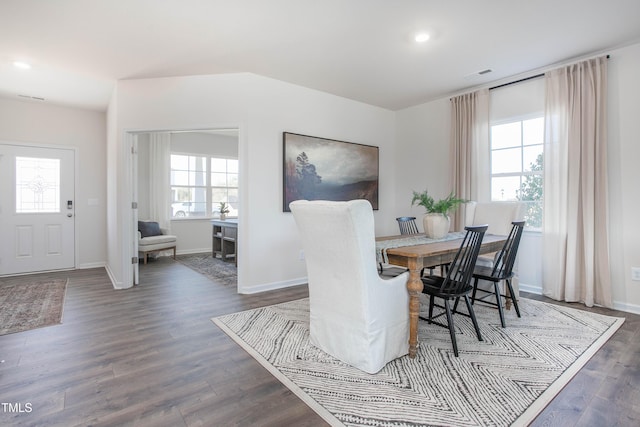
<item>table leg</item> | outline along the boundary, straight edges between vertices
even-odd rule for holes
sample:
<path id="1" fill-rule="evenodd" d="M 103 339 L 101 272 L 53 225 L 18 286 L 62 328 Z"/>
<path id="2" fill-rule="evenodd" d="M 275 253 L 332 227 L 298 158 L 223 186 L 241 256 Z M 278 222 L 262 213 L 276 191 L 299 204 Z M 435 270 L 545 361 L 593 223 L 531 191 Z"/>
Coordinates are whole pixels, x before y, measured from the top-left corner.
<path id="1" fill-rule="evenodd" d="M 422 259 L 410 259 L 408 268 L 410 273 L 407 285 L 409 296 L 410 333 L 409 340 L 409 358 L 415 358 L 416 356 L 418 345 L 418 327 L 420 304 L 420 294 L 422 293 L 423 285 L 420 276 L 422 269 Z"/>

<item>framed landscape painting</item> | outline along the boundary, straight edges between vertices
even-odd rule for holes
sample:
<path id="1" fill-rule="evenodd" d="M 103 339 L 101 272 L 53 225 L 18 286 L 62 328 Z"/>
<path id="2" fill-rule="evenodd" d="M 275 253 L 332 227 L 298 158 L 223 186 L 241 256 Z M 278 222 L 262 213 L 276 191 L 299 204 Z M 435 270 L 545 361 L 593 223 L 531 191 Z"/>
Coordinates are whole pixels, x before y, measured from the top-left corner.
<path id="1" fill-rule="evenodd" d="M 372 205 L 373 209 L 378 209 L 379 151 L 378 147 L 284 132 L 283 137 L 283 155 L 284 159 L 283 174 L 284 191 L 283 210 L 289 212 L 289 203 L 298 199 L 344 201 L 358 199 L 367 199 Z"/>

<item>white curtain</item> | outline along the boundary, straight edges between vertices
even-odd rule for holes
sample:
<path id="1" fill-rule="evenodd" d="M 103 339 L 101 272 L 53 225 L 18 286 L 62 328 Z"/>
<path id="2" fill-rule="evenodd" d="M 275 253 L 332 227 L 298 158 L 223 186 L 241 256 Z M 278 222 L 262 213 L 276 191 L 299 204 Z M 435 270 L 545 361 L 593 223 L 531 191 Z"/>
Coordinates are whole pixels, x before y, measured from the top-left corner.
<path id="1" fill-rule="evenodd" d="M 612 307 L 609 261 L 608 229 L 607 146 L 607 59 L 602 57 L 585 61 L 545 73 L 546 91 L 544 167 L 543 279 L 543 290 L 545 295 L 557 300 L 581 302 L 590 307 L 595 304 Z"/>
<path id="2" fill-rule="evenodd" d="M 150 219 L 158 222 L 161 228 L 170 229 L 170 214 L 171 204 L 170 181 L 170 134 L 166 132 L 155 132 L 149 134 L 150 138 L 149 147 L 149 209 Z"/>
<path id="3" fill-rule="evenodd" d="M 452 190 L 457 197 L 468 200 L 488 200 L 490 192 L 490 183 L 488 179 L 481 179 L 481 177 L 490 177 L 489 142 L 489 89 L 483 89 L 478 91 L 451 98 L 451 174 Z M 453 213 L 452 218 L 453 230 L 459 230 L 464 227 L 465 210 L 464 205 Z"/>

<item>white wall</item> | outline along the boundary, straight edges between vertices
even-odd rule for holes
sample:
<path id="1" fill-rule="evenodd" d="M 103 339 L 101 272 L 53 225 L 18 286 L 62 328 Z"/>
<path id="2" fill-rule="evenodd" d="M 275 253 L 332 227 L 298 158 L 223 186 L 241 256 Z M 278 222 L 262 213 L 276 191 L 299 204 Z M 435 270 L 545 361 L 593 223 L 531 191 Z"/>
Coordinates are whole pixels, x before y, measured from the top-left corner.
<path id="1" fill-rule="evenodd" d="M 48 104 L 0 98 L 0 140 L 8 142 L 32 143 L 48 145 L 74 147 L 78 156 L 77 163 L 79 167 L 75 192 L 76 214 L 76 232 L 79 240 L 76 249 L 77 268 L 91 268 L 105 265 L 107 247 L 106 242 L 106 187 L 105 132 L 106 118 L 104 113 L 58 106 Z"/>
<path id="2" fill-rule="evenodd" d="M 109 177 L 121 183 L 127 170 L 124 134 L 128 131 L 239 127 L 240 193 L 239 256 L 239 291 L 246 293 L 305 282 L 306 271 L 303 262 L 298 259 L 301 246 L 291 213 L 282 213 L 282 132 L 286 131 L 376 146 L 380 146 L 380 210 L 375 213 L 377 234 L 389 234 L 396 231 L 395 217 L 396 165 L 394 142 L 395 114 L 390 111 L 298 86 L 251 74 L 219 75 L 121 81 L 118 85 L 117 111 L 118 159 L 112 160 L 119 172 L 117 177 Z M 115 211 L 126 207 L 128 194 L 124 191 L 119 195 L 118 203 L 108 208 Z M 110 257 L 109 262 L 117 271 L 118 257 Z M 129 279 L 124 275 L 119 278 L 127 288 Z M 127 234 L 126 227 L 121 226 L 119 232 Z"/>
<path id="3" fill-rule="evenodd" d="M 640 206 L 638 187 L 640 180 L 640 169 L 637 164 L 640 157 L 640 104 L 638 100 L 640 93 L 640 43 L 609 52 L 611 56 L 609 63 L 609 172 L 610 252 L 614 307 L 625 311 L 640 313 L 640 282 L 630 280 L 631 267 L 640 267 L 640 224 L 637 219 Z M 397 140 L 399 165 L 397 179 L 399 203 L 410 198 L 410 189 L 418 187 L 421 182 L 433 182 L 433 191 L 444 196 L 450 187 L 436 181 L 439 175 L 446 174 L 449 162 L 448 144 L 450 131 L 449 112 L 449 99 L 441 99 L 397 112 Z M 540 283 L 531 283 L 540 280 L 539 267 L 535 262 L 524 265 L 527 259 L 527 251 L 539 251 L 540 242 L 535 235 L 525 236 L 519 258 L 521 274 L 520 289 L 534 291 L 540 288 Z M 423 214 L 416 210 L 415 214 Z"/>
<path id="4" fill-rule="evenodd" d="M 449 166 L 450 150 L 449 138 L 450 132 L 450 104 L 448 99 L 439 100 L 398 111 L 396 118 L 397 183 L 394 216 L 414 216 L 420 219 L 425 213 L 423 207 L 411 207 L 412 191 L 421 191 L 428 189 L 429 193 L 437 199 L 447 196 L 451 190 L 450 170 Z M 418 226 L 422 232 L 422 223 L 419 219 Z"/>
<path id="5" fill-rule="evenodd" d="M 610 52 L 611 57 L 608 64 L 609 80 L 609 151 L 608 155 L 610 202 L 610 244 L 613 296 L 616 306 L 626 311 L 640 313 L 640 282 L 631 280 L 631 267 L 640 267 L 640 223 L 638 219 L 640 208 L 640 192 L 637 187 L 640 182 L 640 168 L 638 164 L 640 157 L 640 43 Z"/>

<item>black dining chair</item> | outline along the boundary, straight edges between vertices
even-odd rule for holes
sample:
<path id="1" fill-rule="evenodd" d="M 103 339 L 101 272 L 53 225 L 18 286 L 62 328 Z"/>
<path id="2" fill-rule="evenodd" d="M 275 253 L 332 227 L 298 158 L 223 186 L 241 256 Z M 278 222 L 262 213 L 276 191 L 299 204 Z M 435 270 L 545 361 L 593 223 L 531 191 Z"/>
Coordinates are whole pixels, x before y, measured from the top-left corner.
<path id="1" fill-rule="evenodd" d="M 416 222 L 416 217 L 410 217 L 407 216 L 395 218 L 398 223 L 401 236 L 402 235 L 413 234 L 417 234 L 419 233 Z M 404 268 L 398 267 L 390 267 L 386 269 L 383 268 L 383 264 L 379 262 L 379 274 L 387 276 L 396 276 L 408 270 Z"/>
<path id="2" fill-rule="evenodd" d="M 468 315 L 472 321 L 479 341 L 483 340 L 481 334 L 469 296 L 473 290 L 471 280 L 484 235 L 488 225 L 464 227 L 467 232 L 456 255 L 447 270 L 446 276 L 432 275 L 421 278 L 424 286 L 422 293 L 430 296 L 428 317 L 419 317 L 429 322 L 449 329 L 455 357 L 459 357 L 453 317 L 453 313 L 465 314 L 456 311 L 457 302 L 460 298 L 464 298 L 468 311 Z M 447 324 L 434 320 L 446 314 Z M 434 316 L 434 307 L 444 308 L 444 311 Z M 442 299 L 444 305 L 435 304 L 436 298 Z M 452 310 L 451 304 L 453 300 L 455 304 Z"/>
<path id="3" fill-rule="evenodd" d="M 401 235 L 410 234 L 419 234 L 416 222 L 416 217 L 410 217 L 404 216 L 406 217 L 399 217 L 395 219 L 398 223 Z"/>
<path id="4" fill-rule="evenodd" d="M 505 324 L 504 313 L 502 303 L 502 298 L 511 300 L 515 309 L 517 316 L 521 317 L 517 301 L 517 296 L 515 296 L 511 281 L 514 275 L 513 269 L 523 230 L 526 221 L 513 221 L 511 230 L 503 247 L 496 255 L 494 259 L 493 266 L 486 266 L 476 265 L 473 274 L 474 283 L 472 297 L 472 305 L 477 300 L 490 305 L 497 307 L 501 322 L 502 328 L 506 327 Z M 479 280 L 485 280 L 493 283 L 493 290 L 488 290 L 478 287 Z M 506 286 L 504 294 L 500 292 L 499 283 L 505 281 Z M 476 298 L 477 291 L 484 293 L 483 298 Z M 495 302 L 490 299 L 495 296 Z"/>

